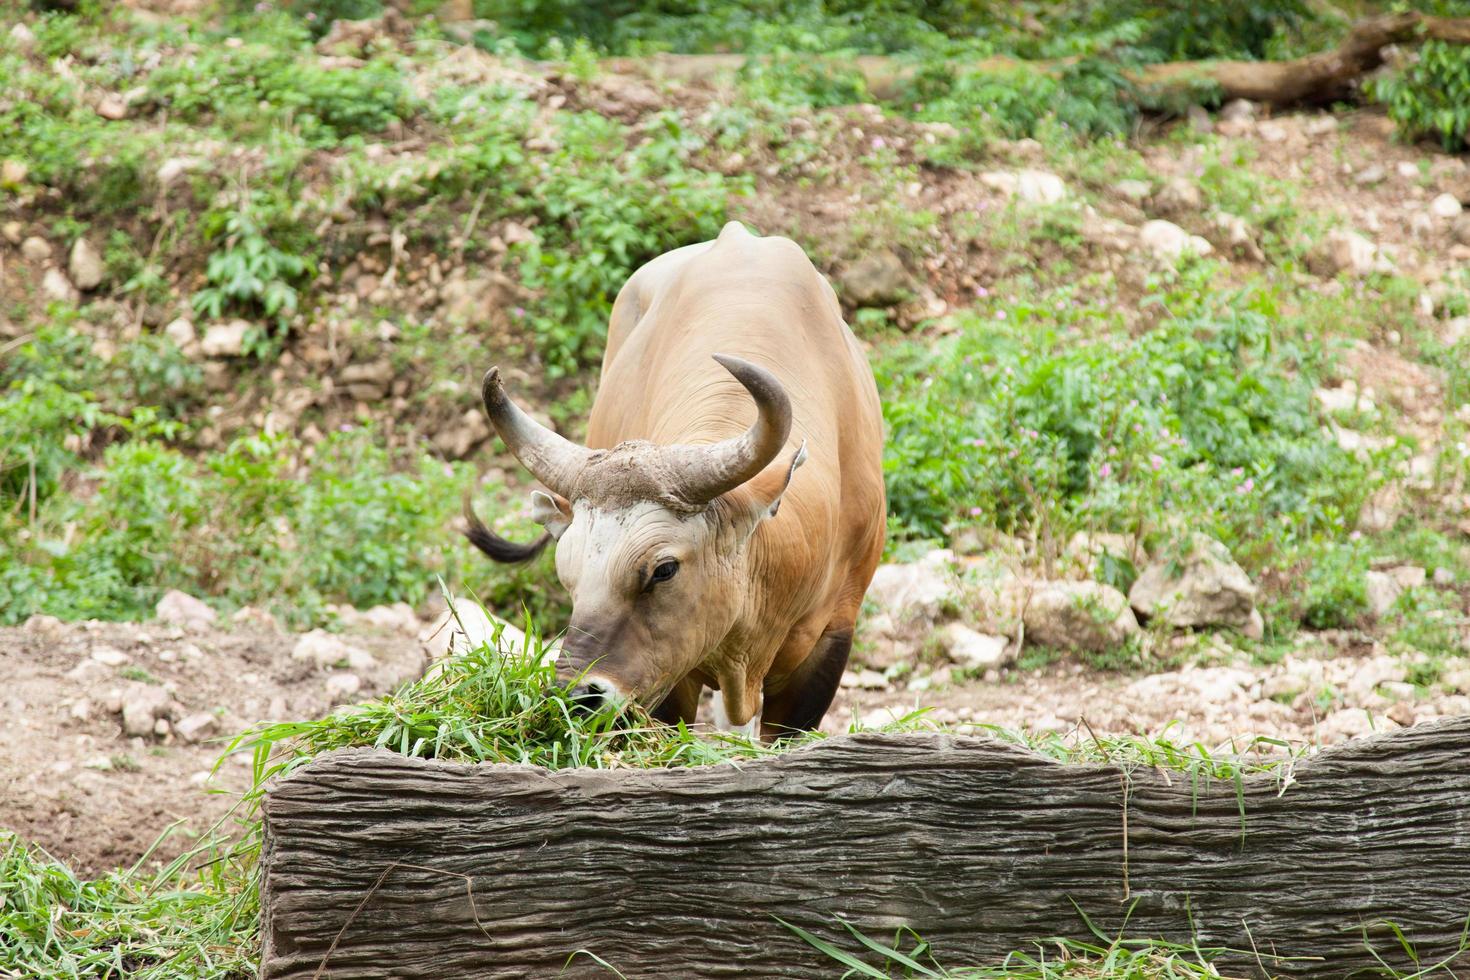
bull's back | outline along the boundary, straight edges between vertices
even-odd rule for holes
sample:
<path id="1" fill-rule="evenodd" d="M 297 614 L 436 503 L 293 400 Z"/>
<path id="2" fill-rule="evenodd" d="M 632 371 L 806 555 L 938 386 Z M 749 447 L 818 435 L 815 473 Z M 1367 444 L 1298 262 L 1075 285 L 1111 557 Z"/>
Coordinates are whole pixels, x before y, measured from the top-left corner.
<path id="1" fill-rule="evenodd" d="M 600 385 L 589 422 L 588 445 L 600 449 L 631 438 L 666 444 L 706 444 L 737 435 L 755 422 L 756 409 L 748 394 L 711 356 L 717 352 L 738 356 L 768 368 L 783 383 L 794 407 L 790 449 L 805 440 L 810 457 L 783 499 L 780 526 L 800 525 L 801 533 L 781 537 L 781 564 L 796 591 L 835 596 L 848 569 L 867 567 L 852 599 L 853 612 L 881 551 L 886 510 L 881 469 L 882 421 L 876 386 L 864 353 L 843 321 L 833 290 L 798 245 L 782 237 L 757 238 L 732 222 L 715 241 L 678 249 L 648 263 L 629 280 L 615 303 Z"/>

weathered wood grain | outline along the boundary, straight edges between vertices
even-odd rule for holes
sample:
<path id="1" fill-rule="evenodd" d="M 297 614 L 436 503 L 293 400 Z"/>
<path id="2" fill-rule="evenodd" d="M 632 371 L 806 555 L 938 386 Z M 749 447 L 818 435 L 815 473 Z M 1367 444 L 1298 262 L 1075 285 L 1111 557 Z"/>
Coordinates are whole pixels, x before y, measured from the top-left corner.
<path id="1" fill-rule="evenodd" d="M 924 734 L 843 736 L 770 760 L 698 770 L 548 772 L 527 767 L 443 764 L 361 749 L 331 753 L 278 783 L 265 803 L 263 976 L 269 980 L 309 977 L 551 977 L 580 949 L 592 950 L 632 979 L 837 977 L 842 971 L 775 922 L 778 916 L 856 948 L 832 923 L 840 915 L 877 939 L 909 926 L 931 941 L 949 964 L 980 963 L 1050 935 L 1089 938 L 1079 907 L 1103 930 L 1182 940 L 1261 953 L 1262 965 L 1240 956 L 1231 963 L 1240 974 L 1341 978 L 1375 967 L 1365 936 L 1391 964 L 1409 966 L 1383 921 L 1392 920 L 1410 936 L 1425 962 L 1456 952 L 1470 908 L 1470 717 L 1357 741 L 1298 765 L 1285 792 L 1274 774 L 1197 786 L 1177 773 L 1058 763 L 986 738 Z M 591 960 L 578 959 L 565 976 L 606 976 Z M 1272 952 L 1318 960 L 1276 962 Z"/>

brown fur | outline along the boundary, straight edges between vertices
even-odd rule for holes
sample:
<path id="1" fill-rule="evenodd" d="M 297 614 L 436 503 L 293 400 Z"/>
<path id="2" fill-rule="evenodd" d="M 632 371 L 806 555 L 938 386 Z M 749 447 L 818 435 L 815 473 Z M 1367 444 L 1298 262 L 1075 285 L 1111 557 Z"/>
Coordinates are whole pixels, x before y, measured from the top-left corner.
<path id="1" fill-rule="evenodd" d="M 755 237 L 731 223 L 714 242 L 678 249 L 646 264 L 627 282 L 614 305 L 599 391 L 589 422 L 588 446 L 613 450 L 578 485 L 600 497 L 658 499 L 658 476 L 639 462 L 658 455 L 618 447 L 636 439 L 662 446 L 707 444 L 738 435 L 753 423 L 756 411 L 750 395 L 710 356 L 718 351 L 767 367 L 785 387 L 793 406 L 793 421 L 787 449 L 760 475 L 715 503 L 734 510 L 760 499 L 772 499 L 789 475 L 791 454 L 804 440 L 810 456 L 786 489 L 778 514 L 758 527 L 749 545 L 748 578 L 735 623 L 690 676 L 719 688 L 729 718 L 740 725 L 763 708 L 810 728 L 821 718 L 813 697 L 801 688 L 803 666 L 825 636 L 850 634 L 882 552 L 887 508 L 881 470 L 882 420 L 876 386 L 862 350 L 844 323 L 833 290 L 798 246 L 786 239 Z"/>

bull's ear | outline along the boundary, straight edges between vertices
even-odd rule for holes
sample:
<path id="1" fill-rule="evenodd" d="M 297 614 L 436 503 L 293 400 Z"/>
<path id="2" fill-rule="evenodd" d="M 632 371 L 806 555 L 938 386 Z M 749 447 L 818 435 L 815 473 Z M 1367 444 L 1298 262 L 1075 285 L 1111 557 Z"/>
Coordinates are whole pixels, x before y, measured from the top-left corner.
<path id="1" fill-rule="evenodd" d="M 559 539 L 569 526 L 572 520 L 572 512 L 569 502 L 559 495 L 536 490 L 531 495 L 531 518 L 543 526 L 554 539 Z"/>
<path id="2" fill-rule="evenodd" d="M 771 466 L 735 492 L 745 492 L 747 512 L 751 518 L 752 531 L 763 520 L 776 516 L 779 510 L 783 496 L 792 479 L 795 472 L 808 458 L 804 440 L 784 467 Z"/>

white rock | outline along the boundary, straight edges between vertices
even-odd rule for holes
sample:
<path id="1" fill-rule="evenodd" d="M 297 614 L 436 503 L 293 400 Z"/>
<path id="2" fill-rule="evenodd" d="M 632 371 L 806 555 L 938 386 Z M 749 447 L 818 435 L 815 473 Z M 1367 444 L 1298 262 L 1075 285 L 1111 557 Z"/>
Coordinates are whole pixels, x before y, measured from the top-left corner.
<path id="1" fill-rule="evenodd" d="M 979 178 L 981 183 L 1005 195 L 1028 203 L 1049 204 L 1059 202 L 1067 196 L 1067 189 L 1064 181 L 1058 175 L 1045 171 L 1025 169 L 1017 171 L 997 171 L 982 173 Z"/>
<path id="2" fill-rule="evenodd" d="M 1356 184 L 1367 186 L 1380 183 L 1386 179 L 1387 173 L 1380 164 L 1372 164 L 1355 173 L 1354 180 Z"/>
<path id="3" fill-rule="evenodd" d="M 1319 136 L 1334 133 L 1338 130 L 1338 122 L 1335 116 L 1328 114 L 1309 118 L 1303 125 L 1301 130 L 1309 136 Z"/>
<path id="4" fill-rule="evenodd" d="M 1321 721 L 1317 729 L 1317 738 L 1326 745 L 1372 734 L 1376 731 L 1392 730 L 1399 727 L 1385 716 L 1375 716 L 1362 708 L 1346 708 L 1334 712 Z"/>
<path id="5" fill-rule="evenodd" d="M 1165 623 L 1182 628 L 1218 625 L 1242 629 L 1251 625 L 1256 589 L 1246 574 L 1235 562 L 1225 546 L 1207 535 L 1195 532 L 1188 543 L 1188 552 L 1177 559 L 1155 561 L 1145 568 L 1130 590 L 1129 603 L 1142 616 L 1161 617 Z"/>
<path id="6" fill-rule="evenodd" d="M 1213 214 L 1212 221 L 1224 238 L 1227 245 L 1255 261 L 1263 261 L 1265 257 L 1257 242 L 1250 226 L 1242 217 L 1222 211 Z"/>
<path id="7" fill-rule="evenodd" d="M 1145 180 L 1126 179 L 1118 182 L 1113 186 L 1114 192 L 1119 196 L 1136 203 L 1148 199 L 1152 192 L 1151 184 Z"/>
<path id="8" fill-rule="evenodd" d="M 251 326 L 247 321 L 238 319 L 220 323 L 211 324 L 206 330 L 201 345 L 202 352 L 207 357 L 227 357 L 240 355 L 243 351 L 245 337 Z"/>
<path id="9" fill-rule="evenodd" d="M 132 660 L 129 655 L 114 647 L 108 646 L 97 646 L 92 649 L 89 655 L 92 661 L 107 667 L 117 667 L 128 663 Z"/>
<path id="10" fill-rule="evenodd" d="M 358 693 L 362 685 L 360 678 L 354 673 L 336 673 L 329 676 L 326 681 L 326 689 L 328 697 L 335 703 L 342 701 Z"/>
<path id="11" fill-rule="evenodd" d="M 1463 315 L 1446 320 L 1441 329 L 1440 337 L 1443 343 L 1448 346 L 1453 346 L 1463 340 L 1470 338 L 1470 315 Z"/>
<path id="12" fill-rule="evenodd" d="M 895 622 L 902 625 L 931 625 L 941 618 L 946 605 L 952 601 L 954 589 L 953 569 L 954 555 L 947 548 L 932 551 L 916 563 L 879 565 L 866 596 Z"/>
<path id="13" fill-rule="evenodd" d="M 69 711 L 70 716 L 74 721 L 85 722 L 90 718 L 92 707 L 90 699 L 84 697 L 76 700 L 72 705 Z"/>
<path id="14" fill-rule="evenodd" d="M 1400 566 L 1385 571 L 1371 570 L 1367 573 L 1366 591 L 1369 608 L 1375 618 L 1381 618 L 1389 613 L 1400 595 L 1406 590 L 1423 586 L 1428 578 L 1425 568 L 1414 566 Z"/>
<path id="15" fill-rule="evenodd" d="M 218 725 L 218 719 L 216 715 L 210 712 L 199 712 L 187 716 L 177 722 L 174 728 L 175 733 L 185 742 L 194 743 L 202 740 L 214 732 Z"/>
<path id="16" fill-rule="evenodd" d="M 1395 169 L 1399 177 L 1406 180 L 1417 180 L 1420 176 L 1420 170 L 1418 166 L 1412 162 L 1408 161 L 1399 161 L 1396 165 Z"/>
<path id="17" fill-rule="evenodd" d="M 187 355 L 199 353 L 198 335 L 194 324 L 186 318 L 179 317 L 173 320 L 165 327 L 163 333 L 179 350 Z"/>
<path id="18" fill-rule="evenodd" d="M 215 622 L 217 614 L 213 608 L 201 600 L 179 590 L 171 589 L 160 599 L 155 608 L 155 615 L 158 621 L 183 626 L 190 629 L 201 630 L 209 627 Z"/>
<path id="19" fill-rule="evenodd" d="M 52 246 L 44 239 L 38 236 L 28 236 L 21 242 L 20 249 L 23 258 L 29 261 L 36 262 L 48 260 L 51 256 L 53 251 Z"/>
<path id="20" fill-rule="evenodd" d="M 1390 611 L 1402 590 L 1394 579 L 1385 572 L 1371 570 L 1367 573 L 1366 584 L 1366 595 L 1369 608 L 1375 617 L 1383 617 Z"/>
<path id="21" fill-rule="evenodd" d="M 24 51 L 30 50 L 35 44 L 35 36 L 24 22 L 16 22 L 10 30 L 9 36 L 18 48 Z"/>
<path id="22" fill-rule="evenodd" d="M 1279 122 L 1267 121 L 1260 124 L 1257 128 L 1257 132 L 1262 141 L 1274 143 L 1284 142 L 1290 135 L 1289 130 Z"/>
<path id="23" fill-rule="evenodd" d="M 1103 583 L 1088 581 L 1058 581 L 1037 584 L 1024 610 L 1024 622 L 1028 639 L 1053 648 L 1101 651 L 1116 648 L 1140 628 L 1126 597 L 1116 589 Z"/>
<path id="24" fill-rule="evenodd" d="M 1174 216 L 1195 214 L 1203 208 L 1203 198 L 1198 186 L 1187 178 L 1176 176 L 1167 180 L 1161 188 L 1153 195 L 1152 204 L 1155 213 Z"/>
<path id="25" fill-rule="evenodd" d="M 42 293 L 48 299 L 53 301 L 76 304 L 80 298 L 79 292 L 61 271 L 55 268 L 48 268 L 43 275 L 41 286 Z"/>
<path id="26" fill-rule="evenodd" d="M 75 286 L 83 291 L 91 291 L 101 284 L 104 276 L 104 269 L 101 257 L 86 238 L 80 236 L 73 245 L 69 255 L 68 268 L 70 277 Z"/>
<path id="27" fill-rule="evenodd" d="M 1219 119 L 1226 121 L 1242 121 L 1255 119 L 1257 110 L 1257 103 L 1237 97 L 1224 104 L 1219 113 Z"/>
<path id="28" fill-rule="evenodd" d="M 326 668 L 342 662 L 372 664 L 371 654 L 361 648 L 348 643 L 340 637 L 321 629 L 314 629 L 300 636 L 292 649 L 291 659 L 309 661 L 319 667 Z"/>
<path id="29" fill-rule="evenodd" d="M 1358 277 L 1369 275 L 1380 267 L 1379 250 L 1373 242 L 1358 233 L 1346 229 L 1338 228 L 1327 233 L 1314 247 L 1308 257 L 1308 263 L 1318 274 L 1330 277 L 1345 273 Z"/>
<path id="30" fill-rule="evenodd" d="M 129 104 L 125 96 L 115 93 L 105 93 L 95 106 L 96 113 L 103 118 L 113 121 L 123 120 L 128 116 Z"/>
<path id="31" fill-rule="evenodd" d="M 844 672 L 841 682 L 841 686 L 851 689 L 885 690 L 889 685 L 887 680 L 882 673 L 871 669 L 864 669 L 854 672 L 850 671 Z"/>
<path id="32" fill-rule="evenodd" d="M 24 632 L 35 635 L 44 636 L 56 636 L 63 632 L 65 628 L 61 620 L 56 617 L 37 613 L 27 618 L 21 627 Z"/>
<path id="33" fill-rule="evenodd" d="M 169 158 L 162 163 L 156 172 L 156 179 L 161 187 L 168 187 L 185 174 L 202 166 L 202 161 L 192 158 Z"/>
<path id="34" fill-rule="evenodd" d="M 1429 209 L 1430 213 L 1438 218 L 1451 218 L 1460 214 L 1463 208 L 1460 202 L 1453 194 L 1441 193 L 1430 202 Z"/>
<path id="35" fill-rule="evenodd" d="M 974 670 L 985 670 L 1007 666 L 1016 659 L 1007 637 L 981 633 L 961 623 L 953 622 L 947 625 L 941 635 L 941 640 L 950 659 L 958 665 Z"/>
<path id="36" fill-rule="evenodd" d="M 170 709 L 171 698 L 165 689 L 140 683 L 132 683 L 123 695 L 122 701 L 123 733 L 129 736 L 144 736 L 155 734 L 158 720 L 167 720 Z"/>
<path id="37" fill-rule="evenodd" d="M 1319 388 L 1314 391 L 1314 397 L 1323 410 L 1330 413 L 1347 413 L 1360 411 L 1371 414 L 1376 412 L 1376 407 L 1372 399 L 1363 393 L 1355 383 L 1350 383 L 1338 388 Z"/>
<path id="38" fill-rule="evenodd" d="M 1172 222 L 1156 219 L 1144 223 L 1139 229 L 1138 238 L 1141 245 L 1157 258 L 1172 263 L 1186 254 L 1201 256 L 1213 253 L 1213 246 L 1203 238 L 1191 234 Z"/>
<path id="39" fill-rule="evenodd" d="M 389 605 L 381 605 L 373 607 L 359 614 L 359 621 L 378 628 L 417 635 L 422 625 L 412 607 L 402 601 Z"/>

